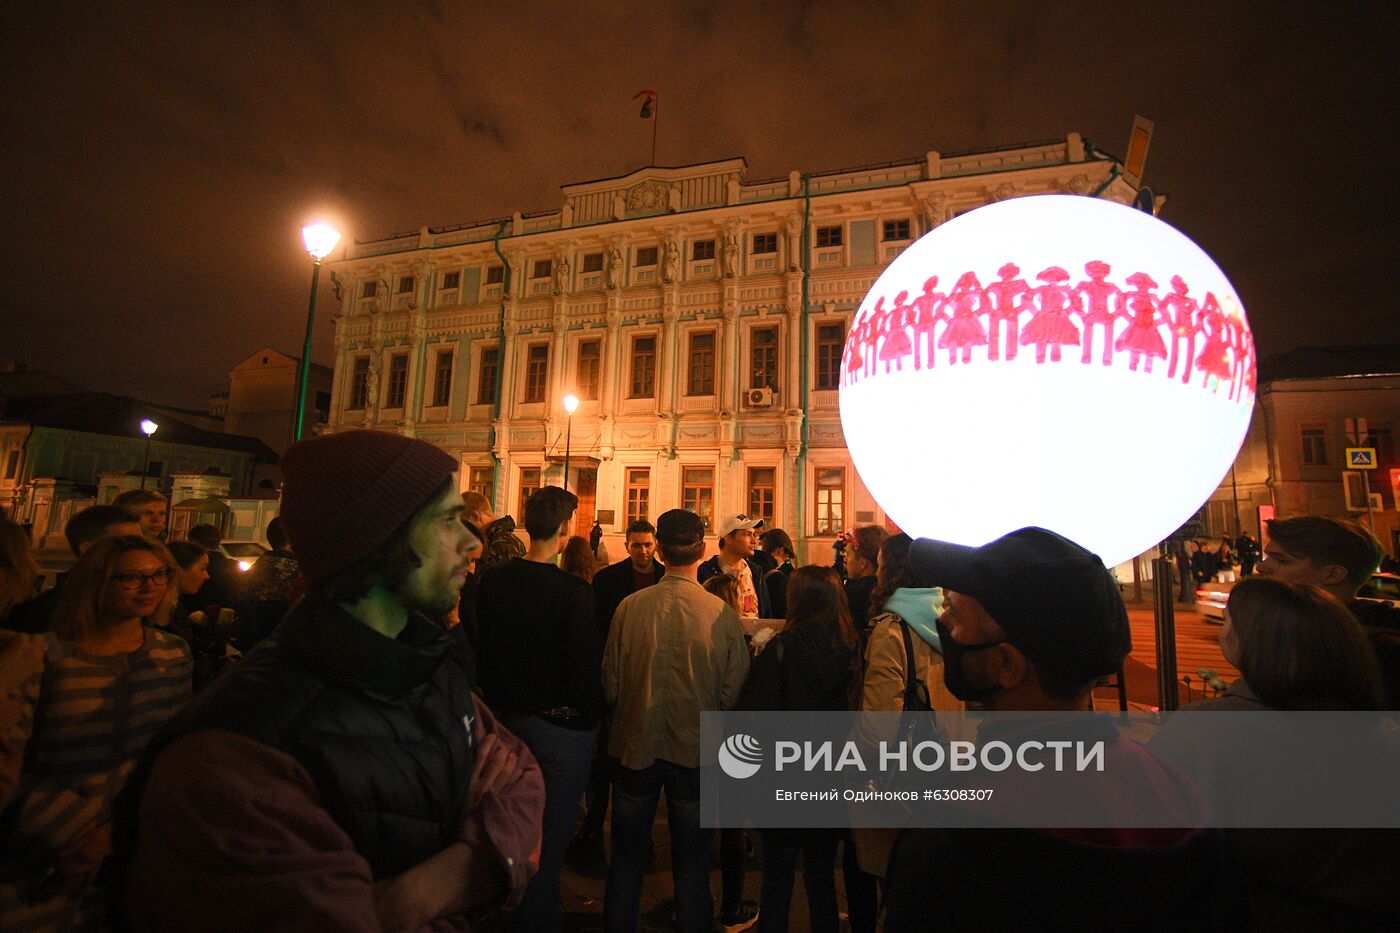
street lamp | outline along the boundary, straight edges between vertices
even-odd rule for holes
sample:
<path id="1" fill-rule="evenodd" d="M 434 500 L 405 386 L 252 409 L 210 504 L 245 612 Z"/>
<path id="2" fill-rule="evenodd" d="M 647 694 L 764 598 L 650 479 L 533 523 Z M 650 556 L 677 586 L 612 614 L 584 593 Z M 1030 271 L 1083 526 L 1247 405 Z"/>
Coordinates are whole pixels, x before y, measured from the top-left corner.
<path id="1" fill-rule="evenodd" d="M 298 380 L 297 400 L 294 422 L 294 442 L 302 438 L 314 318 L 321 260 L 332 251 L 340 238 L 340 233 L 327 224 L 319 222 L 304 227 L 302 232 L 305 247 L 314 262 L 305 338 Z"/>
<path id="2" fill-rule="evenodd" d="M 144 489 L 149 468 L 152 437 L 159 427 L 157 423 L 150 419 L 143 419 L 140 423 L 140 429 L 146 435 L 147 440 L 143 464 L 140 488 Z"/>
<path id="3" fill-rule="evenodd" d="M 566 432 L 566 452 L 564 464 L 564 491 L 568 491 L 568 486 L 571 446 L 571 432 L 572 416 L 579 406 L 579 399 L 570 393 L 561 400 L 568 417 Z"/>

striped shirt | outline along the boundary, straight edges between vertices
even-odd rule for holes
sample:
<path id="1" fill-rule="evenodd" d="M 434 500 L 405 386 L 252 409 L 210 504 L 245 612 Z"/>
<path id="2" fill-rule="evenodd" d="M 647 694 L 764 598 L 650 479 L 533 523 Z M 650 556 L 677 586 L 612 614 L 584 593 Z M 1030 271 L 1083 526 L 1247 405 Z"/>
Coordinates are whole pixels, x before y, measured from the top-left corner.
<path id="1" fill-rule="evenodd" d="M 191 694 L 191 662 L 188 645 L 176 635 L 146 627 L 144 644 L 134 652 L 109 656 L 91 655 L 50 633 L 44 670 L 21 689 L 21 711 L 15 731 L 25 758 L 20 783 L 10 804 L 13 826 L 0 846 L 0 928 L 11 930 L 66 928 L 92 919 L 87 910 L 101 898 L 86 895 L 76 899 L 61 895 L 26 905 L 18 887 L 51 858 L 109 822 L 111 803 L 130 775 L 138 757 L 160 728 L 188 702 Z"/>

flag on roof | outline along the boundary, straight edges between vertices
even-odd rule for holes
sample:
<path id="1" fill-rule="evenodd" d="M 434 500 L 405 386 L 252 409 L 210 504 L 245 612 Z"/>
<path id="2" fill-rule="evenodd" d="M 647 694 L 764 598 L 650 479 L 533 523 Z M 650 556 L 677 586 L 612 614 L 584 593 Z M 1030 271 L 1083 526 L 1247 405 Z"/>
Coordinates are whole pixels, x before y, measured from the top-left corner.
<path id="1" fill-rule="evenodd" d="M 650 89 L 645 89 L 635 94 L 633 100 L 643 99 L 639 115 L 643 119 L 648 119 L 652 117 L 655 109 L 655 105 L 657 98 L 655 91 Z"/>

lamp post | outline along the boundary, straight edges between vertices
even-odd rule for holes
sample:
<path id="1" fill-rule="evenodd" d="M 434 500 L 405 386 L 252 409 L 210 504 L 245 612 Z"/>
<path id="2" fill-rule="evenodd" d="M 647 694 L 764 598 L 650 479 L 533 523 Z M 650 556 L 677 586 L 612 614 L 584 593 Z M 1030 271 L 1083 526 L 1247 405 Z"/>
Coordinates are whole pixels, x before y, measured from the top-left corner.
<path id="1" fill-rule="evenodd" d="M 564 464 L 564 492 L 568 490 L 569 471 L 571 448 L 571 433 L 572 415 L 578 409 L 579 399 L 570 393 L 561 400 L 568 417 L 566 429 L 566 452 Z"/>
<path id="2" fill-rule="evenodd" d="M 144 490 L 150 463 L 150 455 L 153 435 L 158 429 L 159 425 L 151 419 L 143 419 L 139 425 L 142 432 L 146 435 L 147 441 L 144 456 L 140 488 Z"/>
<path id="3" fill-rule="evenodd" d="M 314 261 L 305 337 L 298 379 L 297 399 L 295 412 L 293 441 L 300 440 L 302 436 L 307 388 L 309 377 L 309 366 L 318 283 L 322 259 L 332 251 L 340 238 L 340 233 L 327 224 L 318 222 L 304 227 L 302 232 L 305 248 Z"/>

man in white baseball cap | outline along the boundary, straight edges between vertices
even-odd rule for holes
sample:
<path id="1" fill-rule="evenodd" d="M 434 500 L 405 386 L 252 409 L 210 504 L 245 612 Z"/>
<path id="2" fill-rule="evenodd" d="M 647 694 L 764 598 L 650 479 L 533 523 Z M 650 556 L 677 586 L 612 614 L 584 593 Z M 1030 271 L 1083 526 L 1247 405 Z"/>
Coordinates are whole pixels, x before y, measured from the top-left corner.
<path id="1" fill-rule="evenodd" d="M 718 525 L 718 539 L 719 553 L 698 567 L 698 580 L 703 584 L 706 579 L 725 572 L 735 577 L 739 585 L 740 618 L 771 618 L 771 599 L 764 581 L 765 568 L 755 557 L 757 546 L 757 532 L 764 529 L 763 519 L 752 519 L 741 513 L 724 516 Z"/>

